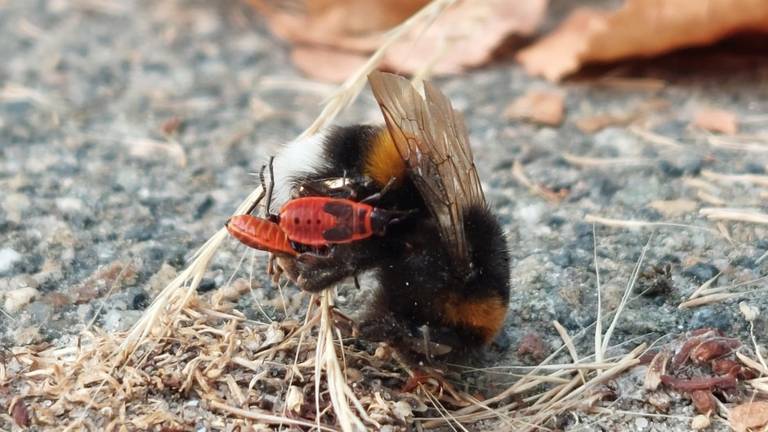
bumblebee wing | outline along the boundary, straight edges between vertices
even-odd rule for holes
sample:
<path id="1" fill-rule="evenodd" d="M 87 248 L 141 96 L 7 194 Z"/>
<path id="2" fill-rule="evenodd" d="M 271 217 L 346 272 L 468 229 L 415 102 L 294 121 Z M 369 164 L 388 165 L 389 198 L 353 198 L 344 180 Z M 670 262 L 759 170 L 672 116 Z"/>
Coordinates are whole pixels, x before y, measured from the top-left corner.
<path id="1" fill-rule="evenodd" d="M 438 224 L 441 236 L 448 246 L 457 265 L 468 266 L 469 257 L 463 222 L 463 210 L 472 205 L 484 205 L 485 201 L 470 149 L 467 131 L 461 114 L 454 111 L 447 97 L 429 83 L 425 84 L 426 99 L 420 95 L 407 79 L 393 74 L 375 72 L 368 76 L 371 88 L 384 116 L 387 127 L 400 155 L 407 164 L 411 178 Z"/>

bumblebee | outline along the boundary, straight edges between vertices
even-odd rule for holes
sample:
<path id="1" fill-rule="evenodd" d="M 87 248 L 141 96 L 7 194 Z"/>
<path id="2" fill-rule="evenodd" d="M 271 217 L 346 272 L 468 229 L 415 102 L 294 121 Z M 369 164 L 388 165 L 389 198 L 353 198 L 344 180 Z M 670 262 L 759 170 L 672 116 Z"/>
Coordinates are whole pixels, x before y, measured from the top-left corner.
<path id="1" fill-rule="evenodd" d="M 509 299 L 510 281 L 509 254 L 504 234 L 497 219 L 486 203 L 474 163 L 463 118 L 452 107 L 446 96 L 430 83 L 425 83 L 424 98 L 404 77 L 375 71 L 369 77 L 369 84 L 384 117 L 385 126 L 358 125 L 332 128 L 306 139 L 289 144 L 274 159 L 274 200 L 281 205 L 306 190 L 322 190 L 321 194 L 333 195 L 340 190 L 334 186 L 341 178 L 348 198 L 363 197 L 385 190 L 375 206 L 390 211 L 409 211 L 412 215 L 388 227 L 386 234 L 334 245 L 322 254 L 308 252 L 278 257 L 278 264 L 301 289 L 312 292 L 323 290 L 345 279 L 369 272 L 376 284 L 376 295 L 361 326 L 363 337 L 402 345 L 423 333 L 418 330 L 427 327 L 430 341 L 456 348 L 481 346 L 491 343 L 503 325 Z"/>

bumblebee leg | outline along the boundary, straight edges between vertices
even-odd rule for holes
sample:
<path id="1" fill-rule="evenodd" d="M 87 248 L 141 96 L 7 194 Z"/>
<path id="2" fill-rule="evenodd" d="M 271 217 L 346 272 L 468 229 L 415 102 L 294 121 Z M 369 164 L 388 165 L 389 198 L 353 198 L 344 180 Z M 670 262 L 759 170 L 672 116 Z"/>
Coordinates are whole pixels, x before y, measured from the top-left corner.
<path id="1" fill-rule="evenodd" d="M 305 291 L 316 292 L 322 290 L 342 281 L 370 268 L 376 264 L 375 249 L 369 254 L 359 255 L 357 248 L 346 245 L 337 245 L 320 251 L 320 253 L 310 252 L 301 253 L 295 258 L 297 279 L 296 284 Z"/>
<path id="2" fill-rule="evenodd" d="M 279 284 L 280 281 L 283 274 L 283 268 L 279 264 L 276 255 L 270 253 L 268 260 L 268 267 L 267 272 L 273 284 Z"/>
<path id="3" fill-rule="evenodd" d="M 371 195 L 360 201 L 362 203 L 371 204 L 376 202 L 382 198 L 393 186 L 396 178 L 392 176 L 385 186 L 378 192 Z"/>
<path id="4" fill-rule="evenodd" d="M 502 352 L 507 351 L 511 345 L 511 341 L 508 335 L 502 330 L 494 339 L 491 343 L 493 347 L 497 349 Z"/>
<path id="5" fill-rule="evenodd" d="M 372 342 L 385 342 L 399 349 L 409 346 L 409 341 L 414 340 L 414 334 L 403 321 L 392 314 L 391 312 L 383 310 L 374 310 L 359 324 L 358 329 L 361 336 L 365 339 Z"/>
<path id="6" fill-rule="evenodd" d="M 334 284 L 339 282 L 354 274 L 356 270 L 349 261 L 336 257 L 333 252 L 326 256 L 319 255 L 310 252 L 299 255 L 296 259 L 296 264 L 298 275 L 296 282 L 300 289 L 311 292 L 318 292 L 329 287 Z"/>
<path id="7" fill-rule="evenodd" d="M 302 183 L 301 186 L 293 191 L 293 198 L 313 196 L 319 196 L 345 199 L 356 200 L 360 189 L 366 190 L 370 188 L 372 184 L 372 180 L 365 176 L 351 178 L 341 177 L 321 179 Z"/>
<path id="8" fill-rule="evenodd" d="M 267 189 L 267 201 L 265 207 L 265 214 L 270 215 L 270 209 L 272 198 L 273 191 L 274 187 L 274 167 L 273 169 L 274 156 L 270 156 L 268 166 L 269 164 L 269 169 L 270 181 L 269 186 Z M 263 173 L 264 168 L 262 168 L 261 180 L 262 182 L 262 188 L 264 188 L 264 184 Z"/>
<path id="9" fill-rule="evenodd" d="M 295 282 L 298 277 L 298 272 L 296 266 L 296 262 L 293 257 L 281 256 L 275 256 L 275 271 L 278 272 L 281 277 L 285 275 L 290 281 Z"/>

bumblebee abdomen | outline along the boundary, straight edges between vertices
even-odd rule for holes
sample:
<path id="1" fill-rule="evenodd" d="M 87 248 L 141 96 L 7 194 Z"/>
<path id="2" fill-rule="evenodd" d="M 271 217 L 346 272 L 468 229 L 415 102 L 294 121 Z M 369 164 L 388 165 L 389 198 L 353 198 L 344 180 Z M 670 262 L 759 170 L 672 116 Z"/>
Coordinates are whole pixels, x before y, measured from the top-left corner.
<path id="1" fill-rule="evenodd" d="M 377 132 L 370 138 L 368 149 L 364 157 L 364 174 L 376 181 L 380 186 L 384 186 L 394 177 L 398 183 L 402 182 L 406 175 L 406 164 L 399 153 L 389 132 L 386 128 L 379 128 Z"/>
<path id="2" fill-rule="evenodd" d="M 452 293 L 447 293 L 442 306 L 443 324 L 462 330 L 463 332 L 477 335 L 483 344 L 489 344 L 503 326 L 507 311 L 507 302 L 497 296 L 482 298 L 464 298 Z"/>

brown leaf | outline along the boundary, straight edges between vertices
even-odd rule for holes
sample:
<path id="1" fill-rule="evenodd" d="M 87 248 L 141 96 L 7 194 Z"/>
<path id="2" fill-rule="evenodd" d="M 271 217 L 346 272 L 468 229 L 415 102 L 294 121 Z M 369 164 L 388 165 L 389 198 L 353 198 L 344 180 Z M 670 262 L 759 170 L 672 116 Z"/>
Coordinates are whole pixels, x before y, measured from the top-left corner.
<path id="1" fill-rule="evenodd" d="M 368 60 L 367 55 L 348 51 L 342 51 L 330 48 L 297 46 L 291 53 L 291 59 L 295 66 L 313 78 L 329 82 L 342 82 Z"/>
<path id="2" fill-rule="evenodd" d="M 577 70 L 584 64 L 594 62 L 607 62 L 632 57 L 650 57 L 684 47 L 706 45 L 738 32 L 768 32 L 768 2 L 761 0 L 627 0 L 622 8 L 613 12 L 583 8 L 577 9 L 553 32 L 531 46 L 518 53 L 517 58 L 530 74 L 539 75 L 555 81 Z"/>
<path id="3" fill-rule="evenodd" d="M 575 123 L 578 129 L 585 133 L 594 133 L 607 127 L 627 125 L 633 121 L 635 117 L 630 114 L 613 114 L 603 113 L 577 119 Z"/>
<path id="4" fill-rule="evenodd" d="M 481 2 L 469 0 L 460 0 L 435 19 L 426 29 L 418 28 L 394 44 L 385 56 L 384 66 L 400 72 L 410 73 L 419 72 L 427 63 L 435 61 L 430 68 L 430 72 L 436 75 L 456 73 L 469 68 L 481 66 L 492 59 L 495 51 L 511 34 L 528 35 L 532 34 L 544 17 L 547 0 L 510 1 L 506 0 L 486 0 Z"/>
<path id="5" fill-rule="evenodd" d="M 717 388 L 722 389 L 731 388 L 735 388 L 737 384 L 736 378 L 731 376 L 717 377 L 696 377 L 689 379 L 678 378 L 668 375 L 661 375 L 661 382 L 665 385 L 681 392 L 692 392 L 696 390 L 711 390 Z"/>
<path id="6" fill-rule="evenodd" d="M 12 405 L 10 412 L 13 419 L 17 426 L 27 428 L 31 423 L 30 414 L 28 409 L 23 399 L 18 398 Z"/>
<path id="7" fill-rule="evenodd" d="M 289 8 L 287 3 L 264 0 L 250 0 L 251 4 L 265 17 L 272 32 L 294 44 L 293 60 L 298 68 L 311 77 L 329 81 L 342 81 L 358 65 L 367 60 L 367 56 L 380 46 L 386 37 L 385 31 L 400 23 L 427 4 L 429 0 L 361 0 L 357 1 L 335 0 L 305 1 L 305 8 Z M 392 45 L 382 60 L 381 68 L 395 70 L 401 73 L 416 73 L 428 65 L 432 74 L 456 73 L 467 68 L 479 66 L 491 60 L 496 49 L 512 34 L 529 35 L 535 30 L 543 17 L 548 0 L 531 0 L 523 2 L 511 2 L 504 0 L 489 0 L 482 2 L 459 0 L 429 23 L 428 27 L 421 26 L 404 35 Z"/>
<path id="8" fill-rule="evenodd" d="M 725 110 L 708 108 L 697 111 L 694 116 L 693 125 L 697 127 L 708 131 L 721 133 L 729 135 L 733 135 L 737 133 L 737 119 L 734 113 Z"/>
<path id="9" fill-rule="evenodd" d="M 517 351 L 517 355 L 531 360 L 535 363 L 537 363 L 546 357 L 547 351 L 546 347 L 539 334 L 535 332 L 529 332 L 524 334 L 519 343 Z"/>
<path id="10" fill-rule="evenodd" d="M 718 338 L 703 342 L 695 347 L 690 354 L 690 358 L 697 363 L 702 363 L 730 353 L 741 346 L 741 344 L 738 340 L 729 338 Z"/>
<path id="11" fill-rule="evenodd" d="M 613 113 L 604 113 L 580 118 L 575 121 L 576 126 L 583 132 L 588 133 L 595 133 L 607 127 L 628 125 L 636 121 L 653 112 L 669 108 L 669 102 L 665 100 L 657 98 L 651 98 L 627 109 L 623 112 Z"/>
<path id="12" fill-rule="evenodd" d="M 373 51 L 380 43 L 383 32 L 403 21 L 429 2 L 429 0 L 361 0 L 351 1 L 329 0 L 317 0 L 302 2 L 288 2 L 264 0 L 249 0 L 255 9 L 265 17 L 271 31 L 280 37 L 293 43 L 320 46 L 334 47 L 339 49 L 353 51 Z"/>
<path id="13" fill-rule="evenodd" d="M 690 395 L 694 406 L 697 412 L 703 414 L 707 414 L 713 412 L 715 409 L 716 405 L 713 394 L 708 390 L 694 390 Z"/>
<path id="14" fill-rule="evenodd" d="M 556 126 L 562 122 L 564 115 L 564 95 L 559 92 L 540 90 L 532 90 L 517 99 L 505 109 L 505 116 L 515 119 L 525 119 L 545 125 Z"/>
<path id="15" fill-rule="evenodd" d="M 746 432 L 749 428 L 756 429 L 768 424 L 768 401 L 757 401 L 736 406 L 729 411 L 729 421 L 732 428 L 737 432 Z"/>

